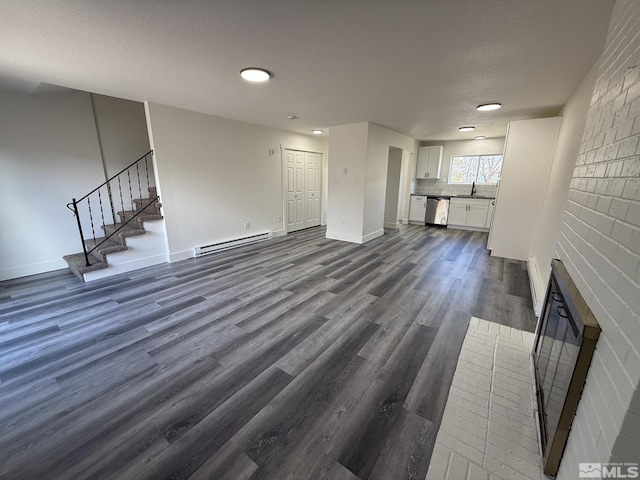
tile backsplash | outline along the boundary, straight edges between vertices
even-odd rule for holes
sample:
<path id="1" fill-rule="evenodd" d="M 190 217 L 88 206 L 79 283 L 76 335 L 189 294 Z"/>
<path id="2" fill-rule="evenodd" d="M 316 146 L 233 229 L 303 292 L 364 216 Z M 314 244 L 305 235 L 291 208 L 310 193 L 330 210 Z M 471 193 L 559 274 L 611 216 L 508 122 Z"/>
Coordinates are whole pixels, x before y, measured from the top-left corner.
<path id="1" fill-rule="evenodd" d="M 442 182 L 435 182 L 428 180 L 424 180 L 416 179 L 412 184 L 411 193 L 422 195 L 463 195 L 471 193 L 471 185 L 455 185 Z M 497 185 L 479 185 L 475 187 L 477 195 L 496 196 Z"/>

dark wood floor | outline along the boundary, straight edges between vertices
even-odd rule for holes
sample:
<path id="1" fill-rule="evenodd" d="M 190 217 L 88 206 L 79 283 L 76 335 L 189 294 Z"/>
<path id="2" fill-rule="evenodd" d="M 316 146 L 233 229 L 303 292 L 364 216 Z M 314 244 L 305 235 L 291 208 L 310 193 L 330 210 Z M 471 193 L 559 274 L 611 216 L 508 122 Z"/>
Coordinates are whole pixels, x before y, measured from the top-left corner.
<path id="1" fill-rule="evenodd" d="M 156 267 L 85 285 L 64 271 L 0 283 L 0 478 L 7 479 L 297 479 L 424 479 L 465 330 L 472 315 L 530 331 L 535 325 L 524 263 L 490 257 L 485 249 L 486 234 L 406 225 L 362 246 L 324 239 L 324 228 L 311 229 L 257 245 L 206 257 Z"/>

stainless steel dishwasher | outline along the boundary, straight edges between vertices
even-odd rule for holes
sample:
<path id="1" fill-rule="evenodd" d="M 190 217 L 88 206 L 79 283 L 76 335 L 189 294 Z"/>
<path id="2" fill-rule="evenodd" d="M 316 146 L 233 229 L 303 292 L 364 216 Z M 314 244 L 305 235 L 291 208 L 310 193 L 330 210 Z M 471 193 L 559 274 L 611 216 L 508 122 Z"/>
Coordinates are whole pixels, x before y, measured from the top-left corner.
<path id="1" fill-rule="evenodd" d="M 449 203 L 450 199 L 446 197 L 437 196 L 428 196 L 427 199 L 425 223 L 433 225 L 441 225 L 446 226 L 448 221 L 448 217 Z"/>

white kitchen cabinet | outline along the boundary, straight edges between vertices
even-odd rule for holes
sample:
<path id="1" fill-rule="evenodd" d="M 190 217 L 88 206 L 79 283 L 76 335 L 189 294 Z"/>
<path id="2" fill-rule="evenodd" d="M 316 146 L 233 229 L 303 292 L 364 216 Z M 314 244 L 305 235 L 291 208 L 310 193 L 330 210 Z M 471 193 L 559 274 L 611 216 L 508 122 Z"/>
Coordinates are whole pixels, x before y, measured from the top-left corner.
<path id="1" fill-rule="evenodd" d="M 467 209 L 468 205 L 466 203 L 458 202 L 454 199 L 451 199 L 449 208 L 448 223 L 450 225 L 466 225 L 467 219 Z"/>
<path id="2" fill-rule="evenodd" d="M 409 222 L 412 223 L 425 224 L 427 196 L 420 196 L 412 195 L 411 197 L 409 213 Z"/>
<path id="3" fill-rule="evenodd" d="M 465 198 L 451 198 L 449 210 L 449 215 L 448 224 L 454 227 L 478 229 L 484 229 L 489 228 L 487 224 L 489 215 L 490 203 L 491 199 Z"/>
<path id="4" fill-rule="evenodd" d="M 416 166 L 416 179 L 439 179 L 440 177 L 443 150 L 443 146 L 425 146 L 418 149 L 418 158 Z"/>

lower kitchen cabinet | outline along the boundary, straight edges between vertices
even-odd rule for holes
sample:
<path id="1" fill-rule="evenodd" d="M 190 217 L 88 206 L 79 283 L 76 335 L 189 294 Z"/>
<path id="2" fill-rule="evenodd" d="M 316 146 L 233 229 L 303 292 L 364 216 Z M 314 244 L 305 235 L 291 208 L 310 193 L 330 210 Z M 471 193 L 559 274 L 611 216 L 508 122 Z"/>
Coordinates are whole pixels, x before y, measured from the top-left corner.
<path id="1" fill-rule="evenodd" d="M 409 213 L 409 222 L 424 225 L 425 223 L 426 206 L 427 198 L 426 196 L 422 196 L 412 195 L 411 197 Z"/>
<path id="2" fill-rule="evenodd" d="M 492 218 L 489 214 L 491 199 L 459 198 L 453 197 L 450 202 L 448 224 L 454 227 L 458 227 L 462 228 L 467 227 L 475 229 L 488 229 Z"/>

